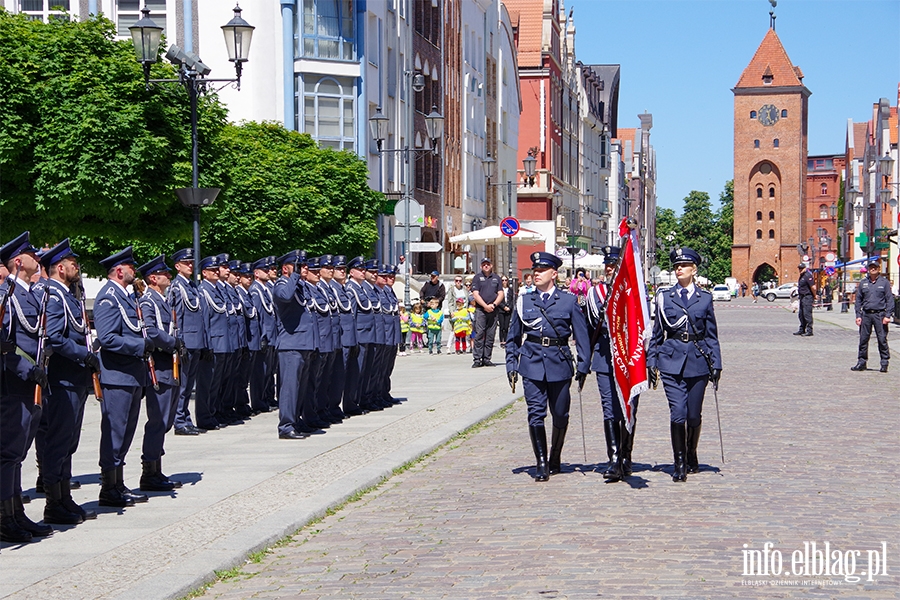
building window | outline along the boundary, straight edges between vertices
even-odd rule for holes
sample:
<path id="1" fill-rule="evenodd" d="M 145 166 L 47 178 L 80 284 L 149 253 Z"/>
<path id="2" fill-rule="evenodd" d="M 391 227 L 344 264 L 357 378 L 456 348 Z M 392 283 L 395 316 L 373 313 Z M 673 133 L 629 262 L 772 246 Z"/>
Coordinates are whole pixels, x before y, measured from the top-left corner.
<path id="1" fill-rule="evenodd" d="M 773 144 L 774 148 L 779 148 L 779 143 L 780 145 L 779 138 L 778 140 L 777 138 L 773 140 Z"/>
<path id="2" fill-rule="evenodd" d="M 828 219 L 829 217 L 829 212 L 828 208 L 825 204 L 821 204 L 819 207 L 819 218 L 822 219 Z"/>
<path id="3" fill-rule="evenodd" d="M 344 60 L 354 60 L 353 0 L 303 0 L 303 39 L 302 56 L 327 59 Z"/>
<path id="4" fill-rule="evenodd" d="M 775 198 L 775 190 L 774 186 L 769 188 L 769 197 L 771 198 Z"/>
<path id="5" fill-rule="evenodd" d="M 758 149 L 759 147 L 760 149 L 760 141 L 757 139 L 755 139 L 754 142 L 754 148 Z"/>
<path id="6" fill-rule="evenodd" d="M 787 109 L 783 109 L 781 112 L 781 118 L 786 118 L 788 117 L 788 113 Z"/>
<path id="7" fill-rule="evenodd" d="M 142 16 L 140 11 L 144 3 L 151 11 L 151 17 L 158 25 L 165 26 L 166 22 L 166 0 L 147 0 L 146 4 L 139 0 L 117 0 L 116 5 L 116 13 L 117 35 L 130 40 L 131 35 L 128 28 L 134 25 Z M 62 5 L 68 10 L 69 1 L 62 2 L 59 0 L 46 0 L 47 3 L 53 6 Z M 166 33 L 165 28 L 163 33 Z"/>
<path id="8" fill-rule="evenodd" d="M 775 233 L 773 229 L 771 229 L 768 231 L 768 235 L 769 239 L 774 239 L 775 237 Z"/>
<path id="9" fill-rule="evenodd" d="M 756 215 L 756 219 L 757 221 L 761 221 L 762 219 L 762 211 L 757 211 Z"/>
<path id="10" fill-rule="evenodd" d="M 762 230 L 758 230 L 760 229 L 756 230 L 756 239 L 760 240 L 761 238 L 762 240 Z"/>
<path id="11" fill-rule="evenodd" d="M 770 211 L 769 210 L 768 217 L 770 221 L 774 221 L 775 217 L 775 213 L 774 211 Z"/>
<path id="12" fill-rule="evenodd" d="M 763 196 L 763 191 L 762 187 L 757 187 L 756 192 L 756 197 L 761 199 Z"/>
<path id="13" fill-rule="evenodd" d="M 757 119 L 757 111 L 753 110 L 755 111 L 750 111 L 750 119 L 754 120 Z"/>
<path id="14" fill-rule="evenodd" d="M 303 129 L 298 126 L 298 130 L 310 134 L 323 147 L 329 147 L 339 150 L 355 150 L 355 94 L 354 78 L 325 76 L 310 74 L 304 74 L 297 87 L 303 90 Z"/>
<path id="15" fill-rule="evenodd" d="M 820 195 L 827 195 L 828 191 L 828 188 L 827 183 L 822 183 L 820 187 Z"/>
<path id="16" fill-rule="evenodd" d="M 47 22 L 50 18 L 59 19 L 64 19 L 64 13 L 70 11 L 70 0 L 19 0 L 19 10 L 31 20 L 37 20 Z M 124 36 L 131 37 L 126 28 Z M 137 0 L 133 3 L 137 5 Z"/>

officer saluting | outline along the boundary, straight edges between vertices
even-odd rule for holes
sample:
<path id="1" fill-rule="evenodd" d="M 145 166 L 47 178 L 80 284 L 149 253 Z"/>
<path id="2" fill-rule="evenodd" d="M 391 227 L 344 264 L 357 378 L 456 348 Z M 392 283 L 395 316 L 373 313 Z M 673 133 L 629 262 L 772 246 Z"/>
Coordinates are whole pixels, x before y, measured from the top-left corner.
<path id="1" fill-rule="evenodd" d="M 657 294 L 655 325 L 647 353 L 647 364 L 650 382 L 654 386 L 658 378 L 662 381 L 670 409 L 670 429 L 674 460 L 673 482 L 685 482 L 687 473 L 696 473 L 699 469 L 697 449 L 701 427 L 701 410 L 706 387 L 710 380 L 716 386 L 721 373 L 722 361 L 711 294 L 694 285 L 693 279 L 700 261 L 700 254 L 689 248 L 676 248 L 670 255 L 679 284 Z"/>
<path id="2" fill-rule="evenodd" d="M 586 322 L 574 295 L 559 292 L 555 283 L 562 260 L 547 252 L 534 252 L 531 257 L 536 287 L 535 292 L 519 296 L 506 343 L 507 373 L 512 386 L 521 373 L 528 411 L 529 433 L 537 463 L 535 481 L 548 481 L 549 475 L 560 472 L 561 454 L 568 425 L 571 381 L 573 374 L 581 388 L 589 370 L 590 345 Z M 548 406 L 553 419 L 552 449 L 548 461 L 545 422 Z M 577 354 L 577 369 L 568 343 L 571 336 L 575 338 Z"/>
<path id="3" fill-rule="evenodd" d="M 859 327 L 858 363 L 850 370 L 857 371 L 863 371 L 867 369 L 868 347 L 873 328 L 876 335 L 881 364 L 880 372 L 887 373 L 890 356 L 890 351 L 887 340 L 888 326 L 893 309 L 893 296 L 890 286 L 890 282 L 884 277 L 880 275 L 880 264 L 876 259 L 868 263 L 867 277 L 859 283 L 855 303 L 856 323 Z"/>
<path id="4" fill-rule="evenodd" d="M 100 506 L 122 507 L 148 501 L 146 495 L 133 493 L 125 486 L 123 473 L 126 456 L 134 436 L 140 411 L 140 402 L 148 381 L 148 364 L 145 360 L 155 348 L 155 343 L 144 337 L 143 324 L 137 315 L 137 301 L 125 289 L 135 281 L 135 263 L 131 246 L 100 261 L 101 266 L 108 271 L 108 281 L 98 293 L 94 308 L 94 320 L 100 345 L 101 381 L 104 399 L 101 405 L 101 429 L 100 450 L 101 486 L 99 501 Z"/>

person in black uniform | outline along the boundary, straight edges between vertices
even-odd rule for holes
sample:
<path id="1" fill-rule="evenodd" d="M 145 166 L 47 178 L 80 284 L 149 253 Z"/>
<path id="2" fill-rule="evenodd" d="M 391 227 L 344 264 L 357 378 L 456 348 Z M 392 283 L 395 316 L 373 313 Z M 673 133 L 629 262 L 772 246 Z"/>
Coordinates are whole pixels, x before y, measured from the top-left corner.
<path id="1" fill-rule="evenodd" d="M 494 340 L 497 324 L 498 307 L 503 301 L 505 292 L 500 277 L 492 272 L 492 263 L 488 257 L 484 257 L 481 262 L 481 272 L 473 278 L 472 287 L 472 294 L 476 304 L 476 311 L 474 317 L 473 368 L 496 366 L 491 360 Z"/>
<path id="2" fill-rule="evenodd" d="M 800 274 L 798 282 L 799 308 L 800 329 L 793 335 L 809 336 L 813 336 L 813 323 L 812 310 L 813 300 L 817 292 L 816 287 L 815 278 L 804 263 L 799 263 L 798 268 Z"/>
<path id="3" fill-rule="evenodd" d="M 529 432 L 536 461 L 535 481 L 547 481 L 550 475 L 561 471 L 561 452 L 567 432 L 571 381 L 574 375 L 581 390 L 589 371 L 590 343 L 586 321 L 574 295 L 561 292 L 554 286 L 562 260 L 547 252 L 535 252 L 531 256 L 536 285 L 536 292 L 519 296 L 506 343 L 507 374 L 512 387 L 521 373 L 528 412 Z M 545 424 L 548 405 L 553 419 L 552 447 L 548 460 Z M 577 354 L 577 370 L 569 344 L 571 335 L 575 338 Z"/>
<path id="4" fill-rule="evenodd" d="M 887 340 L 888 327 L 893 309 L 893 296 L 889 281 L 884 277 L 880 275 L 880 263 L 876 260 L 869 262 L 867 270 L 867 277 L 859 283 L 855 303 L 856 323 L 859 328 L 859 338 L 858 363 L 850 369 L 856 371 L 867 371 L 868 347 L 873 328 L 875 330 L 881 362 L 880 372 L 887 373 L 890 356 L 890 351 Z"/>
<path id="5" fill-rule="evenodd" d="M 647 353 L 648 380 L 654 387 L 658 379 L 662 381 L 670 409 L 670 428 L 674 459 L 673 482 L 686 482 L 686 474 L 699 472 L 697 449 L 701 427 L 701 412 L 706 386 L 711 381 L 717 385 L 722 369 L 721 353 L 717 335 L 717 327 L 711 294 L 694 285 L 693 279 L 700 261 L 700 254 L 689 248 L 677 248 L 669 254 L 679 283 L 657 294 L 655 310 L 655 324 Z"/>

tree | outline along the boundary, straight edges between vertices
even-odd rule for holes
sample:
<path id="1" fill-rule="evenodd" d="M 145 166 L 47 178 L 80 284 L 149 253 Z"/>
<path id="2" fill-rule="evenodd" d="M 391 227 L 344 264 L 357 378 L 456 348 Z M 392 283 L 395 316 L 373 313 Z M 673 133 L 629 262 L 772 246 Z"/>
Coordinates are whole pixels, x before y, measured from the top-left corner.
<path id="1" fill-rule="evenodd" d="M 713 282 L 717 283 L 724 282 L 725 278 L 731 277 L 731 247 L 733 243 L 734 197 L 733 179 L 725 182 L 725 187 L 719 197 L 720 206 L 714 217 L 715 226 L 711 235 L 709 250 L 709 264 L 706 276 Z"/>
<path id="2" fill-rule="evenodd" d="M 52 244 L 67 236 L 79 235 L 77 246 L 90 267 L 90 260 L 135 241 L 158 245 L 190 235 L 190 214 L 180 206 L 172 190 L 190 184 L 190 140 L 188 103 L 184 89 L 168 84 L 146 91 L 140 65 L 134 59 L 131 41 L 115 41 L 115 25 L 103 16 L 82 21 L 57 19 L 44 23 L 0 10 L 0 166 L 3 176 L 0 206 L 4 222 L 20 230 L 29 229 L 38 244 Z M 214 96 L 205 96 L 201 104 L 201 136 L 215 136 L 224 124 L 225 111 Z M 171 64 L 155 64 L 153 77 L 175 77 Z M 208 152 L 200 157 L 205 163 L 211 158 Z"/>
<path id="3" fill-rule="evenodd" d="M 289 131 L 277 123 L 245 123 L 237 126 L 227 126 L 219 139 L 223 153 L 214 170 L 228 174 L 225 188 L 214 205 L 204 209 L 203 246 L 205 253 L 227 252 L 245 259 L 283 253 L 300 247 L 312 253 L 367 254 L 378 237 L 375 218 L 383 200 L 382 194 L 369 188 L 367 164 L 355 154 L 318 147 L 310 135 Z"/>
<path id="4" fill-rule="evenodd" d="M 678 217 L 673 209 L 657 207 L 656 224 L 656 232 L 659 242 L 657 248 L 657 256 L 656 265 L 662 270 L 671 271 L 672 266 L 669 253 L 676 241 L 680 227 Z"/>

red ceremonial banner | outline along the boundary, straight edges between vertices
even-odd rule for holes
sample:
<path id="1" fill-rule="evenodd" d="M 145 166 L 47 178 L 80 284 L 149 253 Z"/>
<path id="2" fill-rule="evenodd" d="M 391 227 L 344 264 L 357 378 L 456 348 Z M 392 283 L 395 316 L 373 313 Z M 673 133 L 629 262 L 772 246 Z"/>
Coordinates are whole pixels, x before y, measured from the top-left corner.
<path id="1" fill-rule="evenodd" d="M 649 318 L 636 230 L 629 229 L 624 218 L 620 226 L 620 235 L 624 240 L 620 255 L 620 265 L 610 290 L 610 297 L 606 311 L 610 335 L 613 367 L 618 396 L 625 416 L 628 430 L 632 431 L 634 422 L 633 399 L 649 388 L 646 367 L 646 348 L 645 337 L 650 334 L 647 329 Z"/>

